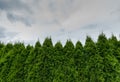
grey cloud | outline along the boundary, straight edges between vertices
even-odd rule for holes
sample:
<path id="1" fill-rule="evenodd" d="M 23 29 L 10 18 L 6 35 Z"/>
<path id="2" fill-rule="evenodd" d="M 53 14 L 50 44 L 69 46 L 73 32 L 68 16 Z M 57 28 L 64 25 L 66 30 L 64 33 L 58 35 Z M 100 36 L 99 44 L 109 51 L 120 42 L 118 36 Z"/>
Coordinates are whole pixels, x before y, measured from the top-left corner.
<path id="1" fill-rule="evenodd" d="M 15 10 L 19 10 L 17 11 L 23 10 L 31 12 L 31 11 L 27 4 L 24 3 L 20 0 L 0 0 L 0 9 L 3 10 L 8 11 Z"/>
<path id="2" fill-rule="evenodd" d="M 14 32 L 10 32 L 6 30 L 8 29 L 3 28 L 5 27 L 0 26 L 0 40 L 2 40 L 8 38 L 9 39 L 10 37 L 10 39 L 16 36 L 18 33 Z"/>
<path id="3" fill-rule="evenodd" d="M 48 5 L 51 11 L 54 12 L 57 10 L 57 3 L 56 5 L 55 1 L 50 1 Z"/>
<path id="4" fill-rule="evenodd" d="M 65 32 L 65 29 L 63 28 L 59 30 L 61 31 L 59 32 Z"/>
<path id="5" fill-rule="evenodd" d="M 1 27 L 0 28 L 0 39 L 7 37 L 5 35 L 5 28 Z"/>
<path id="6" fill-rule="evenodd" d="M 52 18 L 54 19 L 42 20 L 40 22 L 41 24 L 48 25 L 56 24 L 60 25 L 59 20 L 56 19 L 56 18 Z"/>
<path id="7" fill-rule="evenodd" d="M 100 24 L 88 24 L 90 25 L 86 25 L 81 28 L 83 29 L 87 29 L 85 30 L 89 29 L 87 30 L 93 29 L 91 30 L 96 29 L 103 26 Z"/>
<path id="8" fill-rule="evenodd" d="M 20 33 L 14 32 L 7 32 L 6 35 L 10 37 L 11 38 L 12 38 L 19 34 Z"/>
<path id="9" fill-rule="evenodd" d="M 73 0 L 56 0 L 58 1 L 54 0 L 40 0 L 37 4 L 36 6 L 40 5 L 39 6 L 39 10 L 43 12 L 41 13 L 46 13 L 46 11 L 47 9 L 47 12 L 52 13 L 54 16 L 55 18 L 55 16 L 60 19 L 62 15 L 62 17 L 67 17 L 78 10 L 79 8 L 79 4 L 80 6 L 79 1 Z"/>
<path id="10" fill-rule="evenodd" d="M 31 18 L 27 16 L 30 14 L 31 16 L 32 12 L 31 7 L 29 7 L 29 4 L 25 3 L 20 0 L 0 0 L 0 10 L 5 11 L 8 19 L 10 22 L 18 22 L 16 21 L 24 23 L 26 26 L 31 26 L 32 22 Z M 16 14 L 16 13 L 24 15 L 25 16 L 20 16 Z"/>
<path id="11" fill-rule="evenodd" d="M 88 24 L 84 26 L 77 29 L 78 31 L 78 29 L 81 30 L 90 30 L 88 31 L 93 30 L 106 30 L 110 29 L 110 26 L 106 24 L 102 23 L 90 23 L 92 24 Z"/>
<path id="12" fill-rule="evenodd" d="M 10 20 L 8 21 L 15 22 L 19 21 L 23 23 L 27 26 L 31 26 L 32 22 L 32 20 L 28 17 L 24 17 L 16 15 L 9 13 L 7 13 L 7 18 Z"/>

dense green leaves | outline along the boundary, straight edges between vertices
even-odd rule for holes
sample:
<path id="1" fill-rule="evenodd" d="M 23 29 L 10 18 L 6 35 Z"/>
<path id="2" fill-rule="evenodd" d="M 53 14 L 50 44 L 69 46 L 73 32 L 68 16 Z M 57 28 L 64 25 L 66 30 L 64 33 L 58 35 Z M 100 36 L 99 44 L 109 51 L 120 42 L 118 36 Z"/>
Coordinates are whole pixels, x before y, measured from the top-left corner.
<path id="1" fill-rule="evenodd" d="M 74 45 L 71 40 L 67 40 L 66 44 L 63 46 L 61 42 L 57 42 L 54 46 L 51 38 L 46 38 L 42 45 L 38 40 L 34 46 L 28 45 L 26 46 L 22 43 L 15 43 L 14 45 L 11 43 L 5 44 L 0 42 L 0 82 L 119 82 L 120 80 L 120 43 L 114 35 L 113 34 L 111 38 L 107 39 L 107 37 L 103 33 L 98 36 L 98 38 L 97 42 L 94 42 L 91 37 L 87 36 L 86 41 L 84 47 L 80 41 L 79 41 Z"/>

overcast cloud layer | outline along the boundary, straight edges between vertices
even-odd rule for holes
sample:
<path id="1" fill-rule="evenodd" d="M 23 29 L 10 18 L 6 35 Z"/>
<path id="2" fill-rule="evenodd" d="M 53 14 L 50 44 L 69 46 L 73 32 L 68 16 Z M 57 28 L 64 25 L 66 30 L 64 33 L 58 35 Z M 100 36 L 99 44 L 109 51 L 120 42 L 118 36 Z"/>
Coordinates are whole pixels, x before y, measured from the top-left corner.
<path id="1" fill-rule="evenodd" d="M 39 39 L 42 43 L 47 36 L 52 38 L 54 43 L 59 40 L 64 44 L 66 40 L 70 38 L 74 43 L 78 40 L 79 40 L 84 43 L 86 36 L 86 35 L 90 35 L 94 40 L 97 40 L 97 36 L 102 32 L 103 32 L 108 36 L 106 37 L 110 37 L 112 33 L 118 37 L 120 33 L 120 4 L 120 0 L 0 0 L 0 40 L 5 42 L 16 41 L 24 41 L 25 43 L 29 43 L 34 44 L 35 41 Z"/>

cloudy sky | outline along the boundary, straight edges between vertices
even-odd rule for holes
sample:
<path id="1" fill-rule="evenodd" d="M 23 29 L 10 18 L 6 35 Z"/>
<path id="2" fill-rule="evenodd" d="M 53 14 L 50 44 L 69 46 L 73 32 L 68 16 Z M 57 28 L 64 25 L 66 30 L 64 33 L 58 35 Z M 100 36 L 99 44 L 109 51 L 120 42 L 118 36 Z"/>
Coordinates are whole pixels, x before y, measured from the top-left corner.
<path id="1" fill-rule="evenodd" d="M 23 41 L 27 43 L 33 44 L 39 39 L 42 43 L 46 37 L 51 37 L 52 38 L 54 43 L 59 40 L 64 44 L 67 39 L 71 39 L 74 43 L 78 40 L 80 40 L 83 44 L 87 35 L 89 35 L 94 39 L 92 40 L 97 40 L 97 36 L 102 32 L 104 32 L 108 38 L 109 37 L 110 37 L 112 33 L 118 37 L 120 33 L 120 0 L 0 0 L 0 40 L 4 42 L 8 42 Z"/>

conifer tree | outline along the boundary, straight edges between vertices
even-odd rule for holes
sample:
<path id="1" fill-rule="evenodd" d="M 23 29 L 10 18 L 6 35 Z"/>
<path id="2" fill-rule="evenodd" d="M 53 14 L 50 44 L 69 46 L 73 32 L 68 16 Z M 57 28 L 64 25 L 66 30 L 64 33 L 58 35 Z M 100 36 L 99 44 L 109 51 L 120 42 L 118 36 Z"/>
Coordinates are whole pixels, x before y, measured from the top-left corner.
<path id="1" fill-rule="evenodd" d="M 0 50 L 5 46 L 4 43 L 0 42 Z"/>
<path id="2" fill-rule="evenodd" d="M 102 71 L 103 77 L 101 78 L 105 81 L 103 82 L 118 82 L 119 81 L 120 73 L 120 68 L 119 70 L 120 66 L 120 65 L 118 61 L 114 55 L 112 53 L 111 46 L 110 48 L 109 42 L 104 34 L 103 33 L 99 35 L 97 45 L 98 54 L 102 57 L 103 61 L 104 62 L 102 67 L 104 67 L 102 69 L 103 73 Z"/>
<path id="3" fill-rule="evenodd" d="M 83 70 L 82 69 L 84 65 L 84 60 L 83 51 L 83 47 L 81 42 L 79 41 L 77 41 L 74 52 L 74 58 L 75 68 L 78 73 L 78 74 L 76 78 L 78 82 L 82 80 L 84 76 L 83 75 Z"/>
<path id="4" fill-rule="evenodd" d="M 29 59 L 28 59 L 30 54 L 33 49 L 33 46 L 29 45 L 28 44 L 23 52 L 24 56 L 23 56 L 25 59 L 23 66 L 24 66 L 23 73 L 24 71 L 23 75 L 24 73 L 23 78 L 24 76 L 24 81 L 27 82 L 28 73 L 29 65 L 30 64 Z"/>
<path id="5" fill-rule="evenodd" d="M 10 69 L 9 67 L 10 70 L 8 74 L 8 81 L 14 81 L 12 82 L 16 81 L 14 82 L 19 81 L 23 81 L 23 79 L 21 79 L 22 75 L 22 74 L 21 70 L 22 72 L 21 67 L 23 70 L 23 68 L 22 64 L 25 63 L 21 60 L 23 60 L 23 55 L 20 53 L 24 52 L 22 51 L 25 50 L 25 47 L 23 43 L 15 43 L 13 50 L 15 52 L 11 53 L 14 55 L 14 58 L 12 62 L 10 63 L 12 63 Z"/>
<path id="6" fill-rule="evenodd" d="M 119 45 L 120 47 L 119 42 L 116 37 L 115 35 L 114 37 L 113 33 L 110 39 L 109 37 L 109 44 L 111 49 L 110 49 L 112 54 L 117 58 L 120 63 L 120 50 Z"/>
<path id="7" fill-rule="evenodd" d="M 53 82 L 58 82 L 56 81 L 60 82 L 63 82 L 61 78 L 63 78 L 63 74 L 62 69 L 63 71 L 62 67 L 64 58 L 63 49 L 63 47 L 61 43 L 62 42 L 58 42 L 55 44 L 54 51 L 54 57 L 53 55 L 54 63 L 53 75 L 54 73 L 53 78 Z"/>
<path id="8" fill-rule="evenodd" d="M 11 60 L 12 58 L 10 57 L 13 57 L 9 54 L 13 51 L 11 51 L 13 47 L 14 46 L 10 43 L 8 43 L 8 44 L 4 46 L 1 50 L 0 54 L 1 54 L 0 67 L 0 73 L 1 77 L 0 78 L 4 81 L 5 80 L 6 82 L 8 74 L 11 66 L 11 62 L 9 62 L 13 60 Z M 10 59 L 9 60 L 9 58 L 10 58 Z"/>
<path id="9" fill-rule="evenodd" d="M 53 56 L 54 56 L 53 52 L 54 54 L 53 45 L 51 38 L 46 38 L 44 42 L 43 41 L 42 49 L 41 58 L 40 71 L 40 81 L 43 82 L 52 82 L 53 80 L 53 76 L 52 72 L 54 67 L 54 63 L 53 60 L 54 62 Z"/>
<path id="10" fill-rule="evenodd" d="M 87 36 L 84 48 L 84 55 L 83 60 L 84 58 L 84 65 L 82 71 L 83 69 L 83 76 L 84 74 L 83 81 L 85 81 L 94 82 L 95 80 L 94 81 L 95 77 L 92 76 L 96 76 L 94 74 L 93 66 L 94 68 L 95 63 L 90 60 L 95 60 L 93 59 L 96 54 L 96 46 L 94 42 L 91 37 Z"/>
<path id="11" fill-rule="evenodd" d="M 67 40 L 67 41 L 64 47 L 64 52 L 63 52 L 65 56 L 64 55 L 63 68 L 64 77 L 63 80 L 65 82 L 70 82 L 75 81 L 75 82 L 78 80 L 76 78 L 78 74 L 76 73 L 78 73 L 75 68 L 74 57 L 74 46 L 71 40 Z"/>
<path id="12" fill-rule="evenodd" d="M 41 49 L 41 45 L 39 41 L 37 41 L 35 45 L 35 47 L 33 51 L 33 52 L 30 53 L 30 55 L 32 58 L 33 59 L 29 62 L 30 64 L 28 70 L 28 74 L 27 81 L 31 82 L 36 81 L 34 82 L 39 82 L 40 81 L 39 76 L 40 78 L 40 72 L 39 71 L 41 70 L 39 70 L 41 62 L 41 56 L 42 50 Z M 32 65 L 31 66 L 31 64 L 32 64 Z"/>

